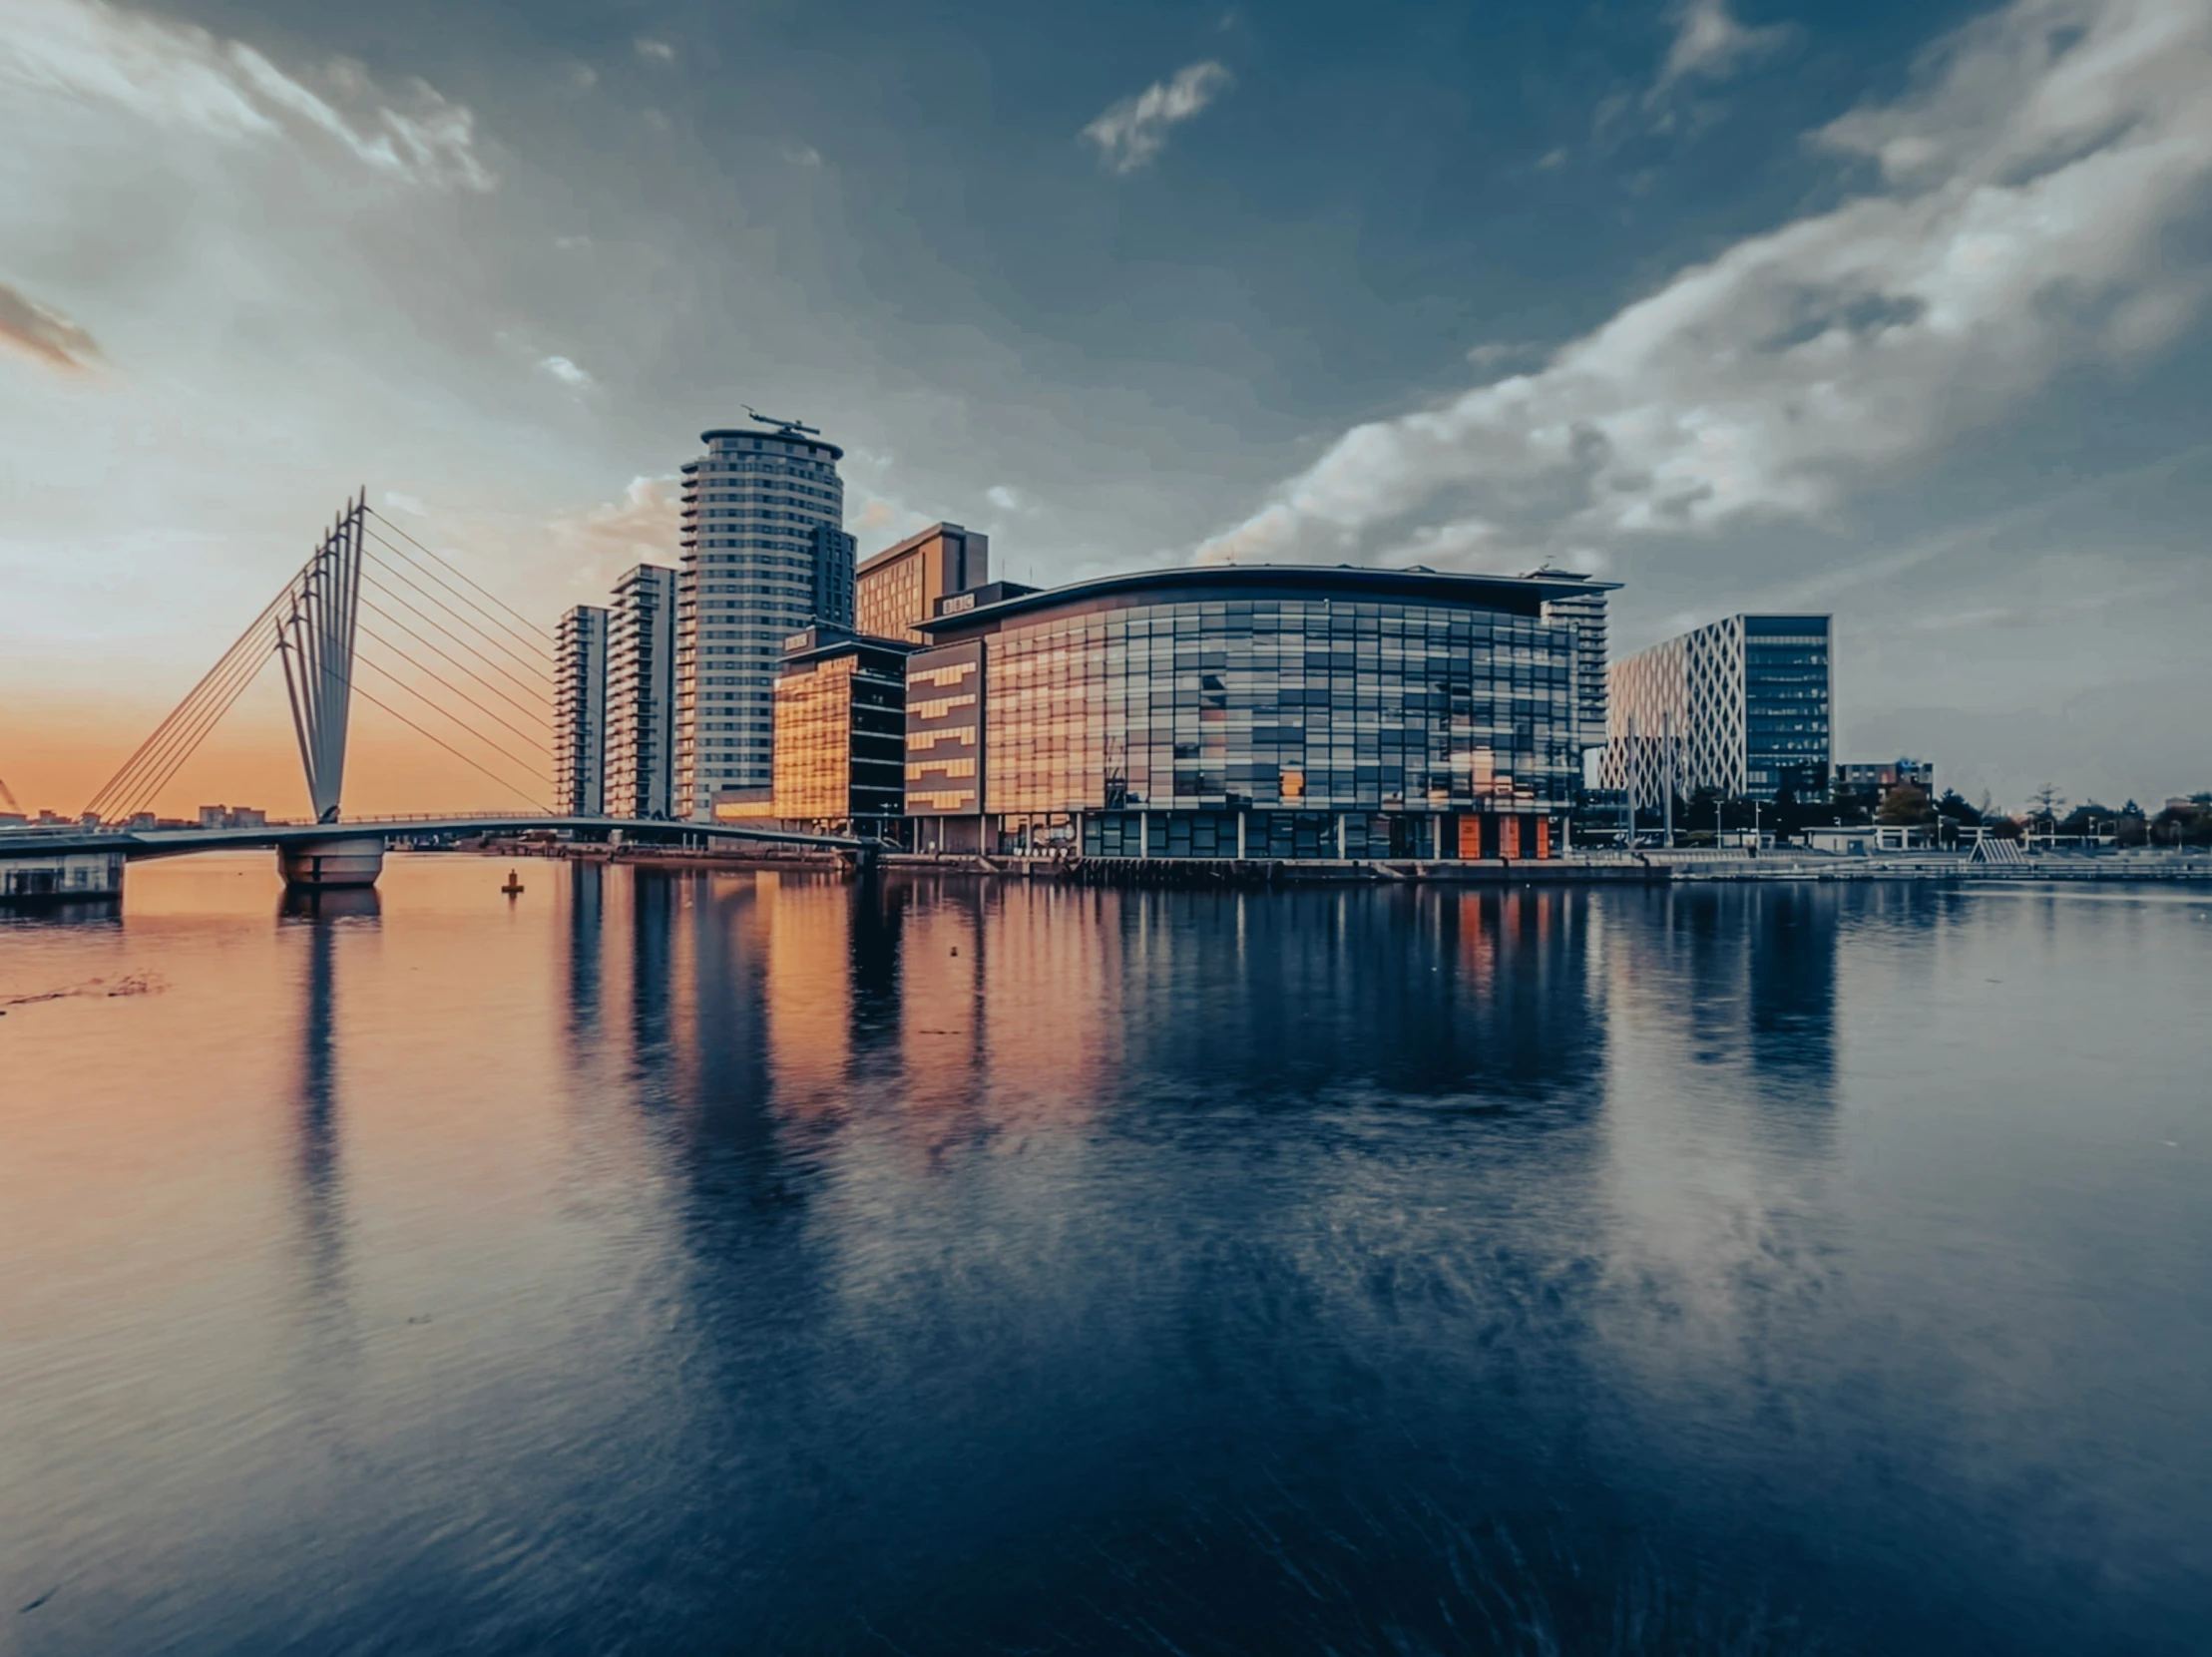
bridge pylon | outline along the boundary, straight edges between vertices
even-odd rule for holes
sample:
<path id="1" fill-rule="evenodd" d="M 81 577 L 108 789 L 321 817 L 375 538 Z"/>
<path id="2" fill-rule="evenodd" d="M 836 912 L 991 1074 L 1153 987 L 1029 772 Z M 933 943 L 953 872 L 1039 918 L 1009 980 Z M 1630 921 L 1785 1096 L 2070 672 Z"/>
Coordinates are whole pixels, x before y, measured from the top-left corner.
<path id="1" fill-rule="evenodd" d="M 293 722 L 312 808 L 318 824 L 338 821 L 346 751 L 358 617 L 366 506 L 365 489 L 342 511 L 291 588 L 276 620 L 278 651 L 282 657 Z"/>

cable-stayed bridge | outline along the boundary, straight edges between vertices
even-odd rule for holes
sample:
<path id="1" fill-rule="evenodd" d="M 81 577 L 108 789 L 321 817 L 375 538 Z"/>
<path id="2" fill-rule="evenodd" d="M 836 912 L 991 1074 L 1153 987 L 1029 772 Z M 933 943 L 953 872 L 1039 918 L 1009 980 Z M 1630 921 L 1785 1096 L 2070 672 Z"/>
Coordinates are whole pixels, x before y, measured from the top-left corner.
<path id="1" fill-rule="evenodd" d="M 368 505 L 365 490 L 348 500 L 307 560 L 182 700 L 88 801 L 79 827 L 0 832 L 0 861 L 97 857 L 132 859 L 237 847 L 274 847 L 288 883 L 306 886 L 365 886 L 377 879 L 387 840 L 469 833 L 550 829 L 638 839 L 703 839 L 812 846 L 873 860 L 875 842 L 742 825 L 564 815 L 551 810 L 552 635 Z M 152 817 L 154 803 L 274 658 L 281 664 L 291 725 L 313 815 L 312 823 L 163 828 Z M 515 805 L 486 811 L 391 818 L 344 818 L 341 802 L 355 696 L 513 796 Z"/>

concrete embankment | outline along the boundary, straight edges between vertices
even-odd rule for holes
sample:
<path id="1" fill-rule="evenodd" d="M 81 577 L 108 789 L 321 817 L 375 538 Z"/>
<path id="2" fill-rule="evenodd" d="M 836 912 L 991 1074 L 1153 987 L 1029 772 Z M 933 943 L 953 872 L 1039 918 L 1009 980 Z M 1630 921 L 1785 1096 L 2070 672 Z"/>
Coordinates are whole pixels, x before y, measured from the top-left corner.
<path id="1" fill-rule="evenodd" d="M 1187 858 L 1087 858 L 885 853 L 885 870 L 1102 886 L 1263 889 L 1321 884 L 1410 885 L 1642 885 L 1684 882 L 2183 882 L 2212 884 L 2212 856 L 2053 854 L 2005 864 L 1974 863 L 1963 855 L 1838 856 L 1775 850 L 1752 856 L 1655 850 L 1640 854 L 1603 854 L 1533 860 L 1251 860 Z M 728 851 L 724 849 L 495 841 L 475 850 L 502 857 L 538 857 L 687 870 L 851 872 L 851 856 L 795 850 Z"/>

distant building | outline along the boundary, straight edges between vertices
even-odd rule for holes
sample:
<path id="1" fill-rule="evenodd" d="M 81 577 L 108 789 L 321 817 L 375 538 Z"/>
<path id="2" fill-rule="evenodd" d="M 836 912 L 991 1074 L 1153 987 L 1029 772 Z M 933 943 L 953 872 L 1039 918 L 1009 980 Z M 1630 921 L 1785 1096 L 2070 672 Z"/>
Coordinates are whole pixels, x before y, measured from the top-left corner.
<path id="1" fill-rule="evenodd" d="M 673 787 L 677 572 L 662 565 L 640 564 L 618 580 L 609 611 L 606 652 L 605 812 L 631 818 L 667 818 L 676 814 Z"/>
<path id="2" fill-rule="evenodd" d="M 1892 790 L 1901 785 L 1917 787 L 1934 799 L 1936 792 L 1936 767 L 1933 761 L 1901 759 L 1884 762 L 1846 762 L 1835 766 L 1835 786 L 1861 795 L 1872 794 L 1879 800 L 1885 799 Z"/>
<path id="3" fill-rule="evenodd" d="M 554 775 L 556 812 L 566 815 L 599 815 L 605 811 L 605 774 L 609 616 L 607 608 L 579 605 L 564 613 L 556 628 L 554 703 Z"/>
<path id="4" fill-rule="evenodd" d="M 1831 618 L 1827 616 L 1736 615 L 1611 663 L 1608 675 L 1608 730 L 1602 773 L 1604 787 L 1627 790 L 1640 810 L 1658 809 L 1669 787 L 1683 799 L 1706 787 L 1726 796 L 1773 800 L 1785 788 L 1799 795 L 1825 795 L 1829 785 L 1832 734 Z"/>
<path id="5" fill-rule="evenodd" d="M 243 806 L 233 807 L 218 804 L 199 806 L 197 816 L 198 826 L 204 829 L 251 828 L 266 827 L 267 821 L 264 809 Z"/>
<path id="6" fill-rule="evenodd" d="M 705 453 L 682 466 L 681 557 L 677 581 L 672 816 L 708 819 L 721 793 L 772 787 L 774 685 L 784 637 L 848 604 L 853 544 L 843 531 L 843 494 L 837 466 L 843 451 L 797 423 L 767 422 L 759 427 L 702 432 Z"/>
<path id="7" fill-rule="evenodd" d="M 775 694 L 774 816 L 785 822 L 825 832 L 850 832 L 888 838 L 898 833 L 904 813 L 905 710 L 904 665 L 911 646 L 901 641 L 857 636 L 848 629 L 817 625 L 788 639 Z"/>
<path id="8" fill-rule="evenodd" d="M 1543 569 L 1530 573 L 1527 579 L 1557 583 L 1579 583 L 1581 589 L 1565 591 L 1544 602 L 1542 614 L 1546 621 L 1573 627 L 1576 638 L 1573 715 L 1577 748 L 1585 751 L 1604 747 L 1608 735 L 1607 600 L 1610 584 L 1592 583 L 1586 575 Z"/>
<path id="9" fill-rule="evenodd" d="M 1104 857 L 1549 857 L 1578 785 L 1587 615 L 1548 615 L 1548 605 L 1611 590 L 1573 577 L 1515 578 L 1321 566 L 1217 566 L 1112 577 L 961 607 L 948 597 L 921 628 L 931 642 L 906 660 L 906 808 L 919 850 L 1004 852 L 1061 848 Z"/>
<path id="10" fill-rule="evenodd" d="M 983 586 L 989 581 L 988 538 L 955 524 L 939 523 L 869 558 L 857 570 L 854 624 L 861 633 L 920 644 L 928 641 L 920 625 L 935 616 L 940 600 Z"/>

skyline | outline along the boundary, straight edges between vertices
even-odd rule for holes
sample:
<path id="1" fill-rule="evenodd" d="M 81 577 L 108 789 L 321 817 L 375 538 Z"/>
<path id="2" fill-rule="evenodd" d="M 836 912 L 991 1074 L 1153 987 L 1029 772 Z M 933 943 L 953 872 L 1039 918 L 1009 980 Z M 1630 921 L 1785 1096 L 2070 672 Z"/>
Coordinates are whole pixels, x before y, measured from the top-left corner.
<path id="1" fill-rule="evenodd" d="M 0 0 L 0 129 L 12 158 L 0 245 L 0 572 L 14 601 L 0 626 L 1 773 L 27 805 L 73 809 L 296 567 L 337 496 L 359 483 L 546 624 L 634 562 L 675 562 L 675 466 L 746 404 L 810 421 L 847 449 L 848 520 L 864 557 L 938 518 L 990 534 L 1003 577 L 1045 583 L 1229 555 L 1511 571 L 1552 557 L 1615 580 L 1615 654 L 1740 610 L 1835 612 L 1840 759 L 1933 756 L 1944 784 L 2015 804 L 2037 784 L 2147 804 L 2212 781 L 2212 742 L 2188 715 L 2205 690 L 2204 374 L 2212 17 L 2182 0 L 1969 6 L 1502 8 L 1481 21 L 1418 6 L 1372 12 L 965 9 L 962 24 L 873 7 L 721 17 L 702 7 L 542 8 L 523 21 L 475 7 L 112 7 L 83 0 Z M 265 681 L 244 721 L 180 779 L 186 794 L 287 808 L 299 782 Z M 469 787 L 364 717 L 355 767 L 366 812 L 385 788 Z"/>

